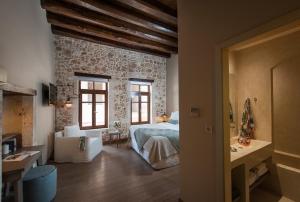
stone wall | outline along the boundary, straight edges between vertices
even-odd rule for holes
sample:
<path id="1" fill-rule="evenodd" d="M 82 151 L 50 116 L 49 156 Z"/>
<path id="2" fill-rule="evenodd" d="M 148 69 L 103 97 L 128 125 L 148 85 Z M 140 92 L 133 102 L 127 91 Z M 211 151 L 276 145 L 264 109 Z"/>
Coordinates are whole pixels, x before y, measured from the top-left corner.
<path id="1" fill-rule="evenodd" d="M 61 130 L 65 125 L 69 125 L 78 122 L 78 99 L 76 98 L 78 90 L 77 82 L 72 79 L 74 72 L 80 72 L 98 74 L 108 75 L 112 77 L 109 81 L 109 126 L 115 121 L 121 121 L 124 136 L 127 134 L 130 123 L 130 104 L 129 83 L 128 78 L 154 79 L 152 86 L 152 122 L 158 116 L 166 111 L 166 59 L 156 56 L 121 49 L 93 43 L 81 40 L 59 36 L 55 36 L 56 60 L 56 83 L 58 87 L 58 100 L 62 101 L 66 100 L 68 96 L 72 97 L 73 107 L 71 108 L 57 107 L 56 112 L 56 130 Z"/>
<path id="2" fill-rule="evenodd" d="M 3 134 L 17 133 L 22 134 L 22 146 L 30 146 L 34 145 L 34 141 L 36 137 L 35 138 L 33 130 L 34 122 L 34 96 L 11 95 L 9 96 L 5 96 L 2 98 L 3 108 L 2 115 L 3 113 L 2 124 L 2 130 Z"/>

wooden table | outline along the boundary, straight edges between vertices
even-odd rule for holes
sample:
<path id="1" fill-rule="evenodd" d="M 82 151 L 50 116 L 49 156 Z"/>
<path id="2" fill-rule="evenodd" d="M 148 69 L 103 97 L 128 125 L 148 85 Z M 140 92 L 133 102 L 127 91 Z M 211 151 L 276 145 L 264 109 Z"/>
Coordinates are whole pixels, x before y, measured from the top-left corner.
<path id="1" fill-rule="evenodd" d="M 109 131 L 108 133 L 110 137 L 110 145 L 112 142 L 112 137 L 116 135 L 118 137 L 117 142 L 117 147 L 118 149 L 118 145 L 121 138 L 121 132 L 118 130 L 111 130 L 113 131 Z"/>
<path id="2" fill-rule="evenodd" d="M 39 165 L 43 165 L 42 158 L 42 152 L 45 148 L 44 145 L 39 145 L 41 146 L 24 147 L 17 151 L 17 153 L 24 151 L 40 151 L 40 152 L 34 155 L 28 157 L 21 161 L 10 162 L 6 161 L 2 161 L 2 177 L 3 183 L 9 183 L 13 184 L 14 190 L 14 201 L 17 202 L 23 202 L 23 178 L 27 172 L 28 172 L 35 162 Z"/>

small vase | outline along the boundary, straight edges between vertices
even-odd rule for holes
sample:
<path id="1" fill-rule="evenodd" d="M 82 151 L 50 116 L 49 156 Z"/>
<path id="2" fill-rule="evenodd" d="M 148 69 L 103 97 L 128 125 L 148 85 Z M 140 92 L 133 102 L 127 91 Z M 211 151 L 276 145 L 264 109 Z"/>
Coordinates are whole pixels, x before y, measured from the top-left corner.
<path id="1" fill-rule="evenodd" d="M 251 138 L 245 137 L 241 137 L 241 135 L 238 139 L 239 144 L 246 146 L 250 145 L 251 141 Z"/>

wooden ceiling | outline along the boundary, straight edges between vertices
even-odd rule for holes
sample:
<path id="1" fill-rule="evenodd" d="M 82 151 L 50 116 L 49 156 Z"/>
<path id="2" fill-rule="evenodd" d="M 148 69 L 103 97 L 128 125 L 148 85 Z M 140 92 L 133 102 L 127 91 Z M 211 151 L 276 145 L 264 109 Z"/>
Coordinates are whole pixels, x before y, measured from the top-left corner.
<path id="1" fill-rule="evenodd" d="M 51 26 L 52 31 L 54 34 L 76 38 L 93 42 L 136 51 L 147 53 L 164 57 L 170 57 L 170 53 L 177 53 L 178 49 L 177 19 L 176 0 L 41 0 L 42 7 L 47 11 L 47 19 Z"/>

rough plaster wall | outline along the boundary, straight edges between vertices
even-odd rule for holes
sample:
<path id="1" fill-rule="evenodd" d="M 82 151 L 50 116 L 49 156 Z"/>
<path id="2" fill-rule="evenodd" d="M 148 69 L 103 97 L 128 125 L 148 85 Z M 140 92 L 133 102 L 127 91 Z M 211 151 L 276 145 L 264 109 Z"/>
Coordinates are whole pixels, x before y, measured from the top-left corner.
<path id="1" fill-rule="evenodd" d="M 275 169 L 271 169 L 271 177 L 268 181 L 267 188 L 276 191 L 274 192 L 280 194 L 294 201 L 298 201 L 300 198 L 299 186 L 300 188 L 300 146 L 299 148 L 300 136 L 299 116 L 300 110 L 300 82 L 299 78 L 300 74 L 300 45 L 297 54 L 282 61 L 273 69 L 273 143 L 275 152 L 273 156 L 273 160 Z M 300 41 L 294 41 L 294 44 L 299 44 Z M 300 40 L 300 31 L 298 34 Z"/>
<path id="2" fill-rule="evenodd" d="M 271 103 L 272 99 L 272 87 L 271 74 L 272 68 L 286 60 L 290 60 L 294 57 L 299 57 L 300 45 L 300 31 L 268 42 L 239 51 L 235 52 L 236 68 L 236 77 L 237 81 L 236 85 L 237 89 L 237 97 L 238 115 L 237 113 L 238 123 L 240 123 L 242 114 L 244 101 L 248 96 L 251 100 L 255 124 L 256 125 L 255 132 L 255 138 L 262 140 L 272 141 L 272 107 Z M 257 103 L 254 102 L 254 98 L 257 98 Z"/>
<path id="3" fill-rule="evenodd" d="M 58 36 L 55 36 L 56 60 L 56 82 L 58 86 L 58 100 L 66 100 L 68 96 L 74 97 L 74 90 L 76 92 L 78 87 L 72 77 L 75 72 L 82 72 L 96 74 L 110 75 L 112 78 L 109 82 L 109 121 L 110 125 L 117 120 L 121 121 L 123 131 L 127 134 L 130 121 L 130 104 L 129 83 L 128 78 L 133 78 L 154 79 L 152 86 L 152 117 L 153 121 L 166 110 L 166 59 L 159 57 L 141 53 L 116 48 L 97 44 L 81 40 Z M 56 130 L 61 130 L 66 125 L 74 124 L 78 122 L 78 110 L 77 99 L 73 99 L 73 108 L 57 108 L 56 117 Z"/>
<path id="4" fill-rule="evenodd" d="M 178 111 L 179 109 L 179 86 L 178 67 L 178 55 L 176 54 L 177 55 L 172 55 L 171 57 L 167 59 L 167 109 L 166 111 L 169 116 L 173 111 Z"/>
<path id="5" fill-rule="evenodd" d="M 298 156 L 298 162 L 300 167 L 300 149 L 299 145 L 300 141 L 300 127 L 299 123 L 300 105 L 300 82 L 299 78 L 300 74 L 300 46 L 298 46 L 298 50 L 296 55 L 287 59 L 283 61 L 277 66 L 273 70 L 273 101 L 274 105 L 273 110 L 273 119 L 274 123 L 273 126 L 274 149 L 277 150 L 288 153 Z M 295 44 L 300 44 L 300 31 L 298 34 L 299 38 L 298 42 L 295 41 Z"/>

